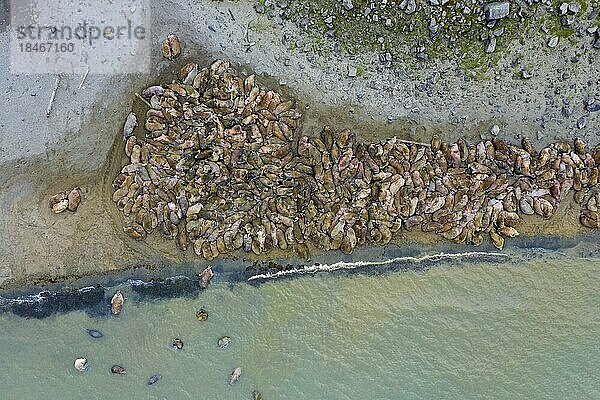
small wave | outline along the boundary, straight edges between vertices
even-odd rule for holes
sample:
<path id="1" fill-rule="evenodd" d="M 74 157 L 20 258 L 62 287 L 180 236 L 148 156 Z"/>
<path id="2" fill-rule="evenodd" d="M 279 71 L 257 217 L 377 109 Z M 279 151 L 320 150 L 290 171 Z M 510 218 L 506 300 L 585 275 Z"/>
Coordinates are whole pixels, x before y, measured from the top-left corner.
<path id="1" fill-rule="evenodd" d="M 475 259 L 491 257 L 494 258 L 508 258 L 509 254 L 488 252 L 464 252 L 462 253 L 442 253 L 417 257 L 408 256 L 398 257 L 380 261 L 368 261 L 346 262 L 342 261 L 332 264 L 322 264 L 305 267 L 253 275 L 246 280 L 251 281 L 261 279 L 265 280 L 278 278 L 296 274 L 314 274 L 318 272 L 331 272 L 344 269 L 349 270 L 373 266 L 377 266 L 388 265 L 396 263 L 407 262 L 416 263 L 445 261 L 460 258 L 463 262 L 465 258 L 470 259 Z"/>

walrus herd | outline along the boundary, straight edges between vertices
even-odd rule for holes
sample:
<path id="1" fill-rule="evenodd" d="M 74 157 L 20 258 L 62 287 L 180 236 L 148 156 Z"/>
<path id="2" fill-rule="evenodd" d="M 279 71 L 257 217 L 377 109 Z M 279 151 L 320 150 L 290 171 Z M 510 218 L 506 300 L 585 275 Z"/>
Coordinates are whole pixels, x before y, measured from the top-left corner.
<path id="1" fill-rule="evenodd" d="M 125 218 L 124 232 L 139 240 L 156 231 L 175 241 L 182 250 L 192 247 L 196 254 L 208 260 L 239 249 L 257 254 L 265 253 L 275 248 L 295 250 L 300 256 L 309 254 L 308 243 L 317 248 L 351 253 L 355 247 L 363 244 L 386 245 L 399 230 L 432 232 L 457 243 L 482 244 L 486 235 L 498 249 L 503 249 L 504 239 L 518 235 L 517 224 L 523 214 L 550 218 L 572 189 L 580 210 L 579 222 L 589 228 L 600 229 L 600 187 L 599 183 L 600 147 L 590 148 L 579 138 L 572 143 L 556 142 L 537 151 L 526 137 L 519 146 L 495 138 L 471 144 L 462 139 L 448 144 L 435 135 L 429 143 L 410 142 L 392 138 L 374 144 L 358 140 L 352 132 L 325 127 L 318 135 L 309 137 L 299 132 L 300 112 L 294 108 L 294 101 L 259 84 L 253 75 L 242 78 L 222 59 L 203 69 L 193 62 L 184 66 L 173 83 L 148 87 L 141 93 L 148 106 L 143 127 L 131 132 L 125 142 L 125 152 L 129 159 L 113 182 L 113 199 Z"/>

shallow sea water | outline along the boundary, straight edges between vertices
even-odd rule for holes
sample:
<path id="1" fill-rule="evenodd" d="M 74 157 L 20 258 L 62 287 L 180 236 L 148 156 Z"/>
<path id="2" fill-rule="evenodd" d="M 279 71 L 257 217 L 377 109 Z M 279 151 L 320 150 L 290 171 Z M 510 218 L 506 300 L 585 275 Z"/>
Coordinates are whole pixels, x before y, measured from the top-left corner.
<path id="1" fill-rule="evenodd" d="M 267 399 L 600 399 L 598 367 L 600 360 L 600 258 L 559 257 L 537 257 L 531 261 L 444 266 L 421 272 L 392 272 L 377 274 L 319 274 L 266 282 L 259 285 L 214 281 L 208 289 L 193 297 L 139 301 L 133 292 L 125 290 L 128 300 L 120 317 L 91 317 L 82 311 L 59 314 L 41 320 L 21 318 L 7 313 L 0 315 L 1 399 L 250 399 L 255 388 Z M 82 374 L 72 368 L 75 357 L 86 356 L 91 367 Z M 239 383 L 228 386 L 229 375 L 237 365 L 243 369 Z M 225 334 L 233 339 L 228 349 L 218 349 L 216 341 Z M 202 305 L 209 311 L 208 321 L 196 321 L 195 312 Z M 106 336 L 95 340 L 86 334 L 84 328 L 100 329 Z M 109 370 L 114 363 L 127 368 L 127 375 L 112 375 Z M 170 342 L 178 336 L 186 343 L 183 350 L 171 349 Z M 161 373 L 162 379 L 152 387 L 146 384 L 147 377 Z"/>

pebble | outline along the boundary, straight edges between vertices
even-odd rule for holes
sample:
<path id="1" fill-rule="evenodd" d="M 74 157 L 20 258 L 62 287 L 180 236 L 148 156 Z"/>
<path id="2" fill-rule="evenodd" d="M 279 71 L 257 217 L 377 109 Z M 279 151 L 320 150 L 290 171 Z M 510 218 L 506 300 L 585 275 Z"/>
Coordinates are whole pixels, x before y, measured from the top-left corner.
<path id="1" fill-rule="evenodd" d="M 557 36 L 550 36 L 552 37 L 548 38 L 547 43 L 548 47 L 553 48 L 557 46 L 559 40 Z"/>
<path id="2" fill-rule="evenodd" d="M 569 6 L 567 3 L 562 3 L 559 7 L 559 9 L 561 16 L 566 14 L 568 10 Z"/>
<path id="3" fill-rule="evenodd" d="M 496 45 L 496 38 L 493 36 L 488 39 L 487 44 L 485 49 L 485 53 L 492 53 L 495 51 Z"/>
<path id="4" fill-rule="evenodd" d="M 356 77 L 357 75 L 357 68 L 353 66 L 348 66 L 348 76 L 351 77 Z"/>
<path id="5" fill-rule="evenodd" d="M 600 102 L 593 102 L 591 103 L 586 105 L 586 110 L 590 112 L 595 112 L 600 111 Z"/>
<path id="6" fill-rule="evenodd" d="M 579 12 L 581 8 L 580 4 L 576 2 L 572 2 L 568 4 L 568 11 L 574 14 L 580 13 Z"/>

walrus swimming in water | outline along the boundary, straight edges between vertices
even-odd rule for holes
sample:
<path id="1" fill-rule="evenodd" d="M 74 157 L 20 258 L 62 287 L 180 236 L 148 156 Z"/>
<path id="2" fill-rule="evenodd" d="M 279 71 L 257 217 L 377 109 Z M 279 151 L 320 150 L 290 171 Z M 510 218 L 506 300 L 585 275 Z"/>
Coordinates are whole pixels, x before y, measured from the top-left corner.
<path id="1" fill-rule="evenodd" d="M 220 348 L 223 349 L 227 348 L 231 341 L 231 338 L 228 336 L 224 336 L 220 338 L 217 343 Z"/>
<path id="2" fill-rule="evenodd" d="M 125 374 L 126 372 L 125 368 L 116 364 L 111 367 L 111 372 L 114 374 Z"/>
<path id="3" fill-rule="evenodd" d="M 103 337 L 103 333 L 100 331 L 93 329 L 86 329 L 87 333 L 93 338 L 101 338 Z"/>
<path id="4" fill-rule="evenodd" d="M 241 367 L 236 367 L 233 371 L 231 375 L 229 384 L 232 385 L 236 383 L 239 379 L 241 375 Z"/>
<path id="5" fill-rule="evenodd" d="M 173 347 L 177 349 L 182 349 L 184 346 L 184 344 L 182 340 L 178 338 L 174 338 L 176 339 L 173 339 L 172 346 Z"/>
<path id="6" fill-rule="evenodd" d="M 74 362 L 74 368 L 78 371 L 82 372 L 86 370 L 88 366 L 87 359 L 82 357 L 83 358 L 77 358 Z"/>
<path id="7" fill-rule="evenodd" d="M 196 317 L 199 321 L 203 321 L 207 319 L 208 317 L 208 313 L 203 307 L 196 312 Z"/>
<path id="8" fill-rule="evenodd" d="M 147 383 L 148 385 L 152 385 L 159 381 L 161 379 L 161 375 L 159 374 L 155 374 L 157 375 L 154 375 L 149 378 L 148 377 Z"/>

